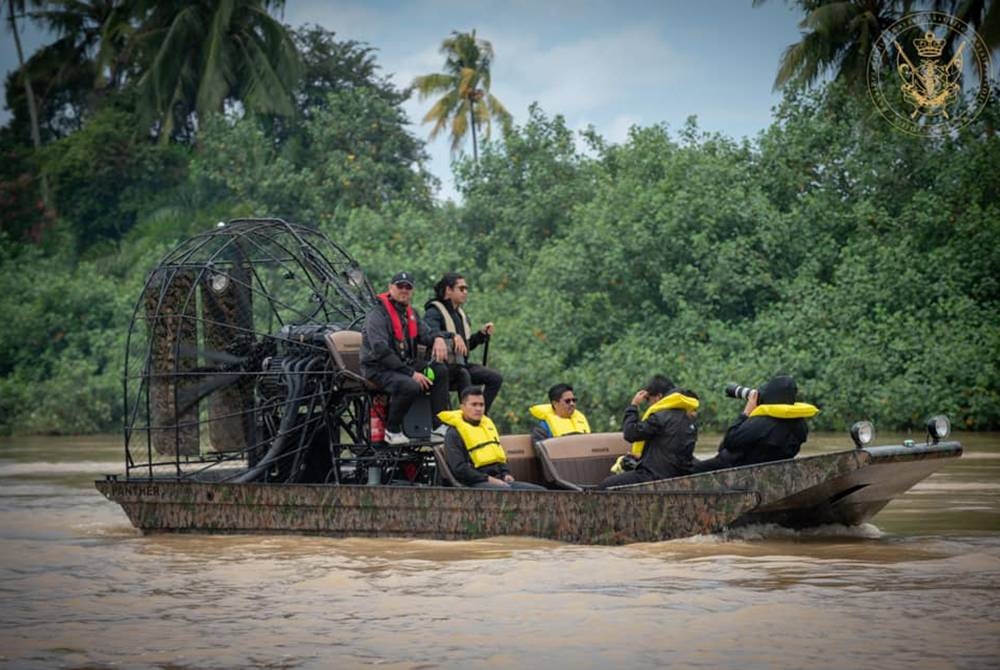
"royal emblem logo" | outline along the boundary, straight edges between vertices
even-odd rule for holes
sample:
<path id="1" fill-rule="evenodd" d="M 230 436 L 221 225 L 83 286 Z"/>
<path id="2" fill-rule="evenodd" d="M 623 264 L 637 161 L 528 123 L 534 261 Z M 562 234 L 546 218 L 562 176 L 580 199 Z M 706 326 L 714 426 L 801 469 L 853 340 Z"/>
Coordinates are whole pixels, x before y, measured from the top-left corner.
<path id="1" fill-rule="evenodd" d="M 947 133 L 967 125 L 981 112 L 989 99 L 991 66 L 989 51 L 981 37 L 963 22 L 953 16 L 938 12 L 918 12 L 905 16 L 881 33 L 875 44 L 868 65 L 868 88 L 875 105 L 883 117 L 896 128 L 906 133 L 930 135 Z"/>

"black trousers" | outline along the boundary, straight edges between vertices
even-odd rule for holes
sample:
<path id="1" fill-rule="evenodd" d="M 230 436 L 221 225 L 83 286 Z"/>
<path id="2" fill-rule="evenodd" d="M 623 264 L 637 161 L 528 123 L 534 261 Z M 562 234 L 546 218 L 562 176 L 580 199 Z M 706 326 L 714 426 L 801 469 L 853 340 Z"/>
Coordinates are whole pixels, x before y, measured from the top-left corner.
<path id="1" fill-rule="evenodd" d="M 601 482 L 596 489 L 603 490 L 612 487 L 642 483 L 654 480 L 658 478 L 652 473 L 645 470 L 632 470 L 617 474 L 611 475 Z"/>
<path id="2" fill-rule="evenodd" d="M 470 363 L 464 366 L 456 365 L 449 366 L 449 373 L 453 388 L 460 394 L 465 387 L 472 385 L 480 385 L 484 387 L 485 412 L 489 416 L 490 408 L 502 385 L 503 379 L 500 373 L 484 366 Z"/>
<path id="3" fill-rule="evenodd" d="M 394 371 L 381 371 L 369 377 L 379 388 L 389 394 L 389 403 L 386 421 L 386 430 L 396 433 L 402 431 L 403 419 L 415 400 L 423 391 L 418 382 L 408 375 Z M 449 409 L 449 384 L 448 365 L 436 362 L 429 364 L 434 371 L 435 379 L 429 393 L 433 417 L 432 424 L 435 428 L 441 423 L 437 416 L 438 412 Z"/>
<path id="4" fill-rule="evenodd" d="M 706 472 L 733 467 L 740 465 L 737 458 L 733 456 L 727 451 L 720 451 L 716 456 L 705 460 L 700 460 L 695 459 L 693 467 L 693 473 L 699 473 Z"/>

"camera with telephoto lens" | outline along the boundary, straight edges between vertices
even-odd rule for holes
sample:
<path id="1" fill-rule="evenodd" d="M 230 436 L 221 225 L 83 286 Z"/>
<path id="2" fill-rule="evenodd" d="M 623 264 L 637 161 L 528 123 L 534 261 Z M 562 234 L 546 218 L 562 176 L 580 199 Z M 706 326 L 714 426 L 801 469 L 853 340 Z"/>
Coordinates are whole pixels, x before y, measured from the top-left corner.
<path id="1" fill-rule="evenodd" d="M 732 398 L 747 400 L 750 394 L 754 389 L 751 387 L 744 386 L 734 383 L 728 383 L 725 387 L 725 395 Z"/>

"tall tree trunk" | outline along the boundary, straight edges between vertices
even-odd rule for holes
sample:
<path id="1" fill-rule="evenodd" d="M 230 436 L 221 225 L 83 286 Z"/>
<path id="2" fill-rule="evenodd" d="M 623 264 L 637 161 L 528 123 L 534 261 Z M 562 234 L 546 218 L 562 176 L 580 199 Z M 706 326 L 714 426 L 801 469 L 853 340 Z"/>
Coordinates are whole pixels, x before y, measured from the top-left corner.
<path id="1" fill-rule="evenodd" d="M 8 0 L 9 20 L 13 34 L 28 105 L 33 146 L 37 155 L 41 147 L 39 123 L 35 98 L 29 75 L 25 67 L 25 61 L 16 21 L 14 0 Z M 43 204 L 47 212 L 51 210 L 50 194 L 46 175 L 41 174 L 41 193 Z"/>
<path id="2" fill-rule="evenodd" d="M 478 164 L 477 142 L 475 116 L 474 112 L 475 98 L 470 98 L 470 123 L 472 134 L 472 138 L 474 159 L 474 163 Z"/>

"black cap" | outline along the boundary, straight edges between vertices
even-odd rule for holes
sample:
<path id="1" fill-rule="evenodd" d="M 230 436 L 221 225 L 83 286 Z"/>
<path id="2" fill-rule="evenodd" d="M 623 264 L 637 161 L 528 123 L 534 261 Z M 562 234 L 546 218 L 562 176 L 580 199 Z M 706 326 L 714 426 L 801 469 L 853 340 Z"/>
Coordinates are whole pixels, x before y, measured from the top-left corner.
<path id="1" fill-rule="evenodd" d="M 392 284 L 409 284 L 411 287 L 416 285 L 412 273 L 405 271 L 401 271 L 396 273 L 393 277 L 391 281 Z"/>

